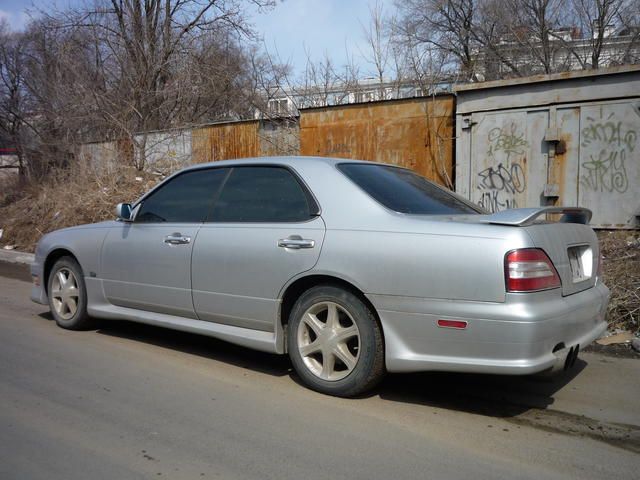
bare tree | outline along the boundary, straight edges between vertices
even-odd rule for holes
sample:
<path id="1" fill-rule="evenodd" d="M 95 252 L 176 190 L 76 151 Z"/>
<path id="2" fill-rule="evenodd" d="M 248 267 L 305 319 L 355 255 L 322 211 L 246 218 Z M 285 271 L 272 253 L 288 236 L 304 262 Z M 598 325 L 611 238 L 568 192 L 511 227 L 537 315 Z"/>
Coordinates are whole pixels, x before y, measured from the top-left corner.
<path id="1" fill-rule="evenodd" d="M 598 68 L 603 51 L 603 47 L 604 43 L 615 23 L 622 7 L 621 1 L 615 0 L 572 0 L 571 2 L 574 15 L 574 20 L 577 26 L 585 37 L 585 42 L 591 47 L 583 52 L 573 51 L 574 55 L 578 62 L 580 62 L 582 68 Z"/>
<path id="2" fill-rule="evenodd" d="M 305 48 L 306 62 L 303 71 L 298 75 L 284 75 L 276 89 L 277 97 L 286 98 L 292 103 L 294 111 L 309 107 L 318 107 L 344 103 L 349 101 L 349 95 L 358 90 L 358 75 L 359 71 L 354 62 L 341 66 L 337 66 L 326 51 L 320 59 L 315 60 L 309 50 Z"/>
<path id="3" fill-rule="evenodd" d="M 67 166 L 74 157 L 69 147 L 77 131 L 88 128 L 80 111 L 84 109 L 83 102 L 75 85 L 78 71 L 64 64 L 64 58 L 76 58 L 80 61 L 81 53 L 77 47 L 79 40 L 47 28 L 47 21 L 33 21 L 24 33 L 10 33 L 12 41 L 4 43 L 6 52 L 10 47 L 13 55 L 4 57 L 12 60 L 6 64 L 12 68 L 5 68 L 5 80 L 14 81 L 13 88 L 7 90 L 14 101 L 12 110 L 3 112 L 0 122 L 12 124 L 16 136 L 16 144 L 25 169 L 31 176 L 39 176 L 46 173 L 49 165 Z"/>
<path id="4" fill-rule="evenodd" d="M 635 0 L 406 0 L 397 4 L 400 15 L 399 27 L 412 46 L 429 45 L 452 57 L 463 78 L 469 79 L 474 72 L 482 72 L 487 79 L 527 75 L 535 73 L 550 73 L 578 68 L 596 68 L 607 65 L 640 61 L 640 4 Z"/>
<path id="5" fill-rule="evenodd" d="M 97 51 L 102 57 L 99 63 L 103 72 L 102 76 L 112 83 L 108 93 L 118 92 L 118 95 L 95 95 L 95 100 L 108 123 L 129 137 L 135 147 L 134 165 L 140 169 L 144 168 L 147 135 L 143 132 L 167 127 L 167 118 L 185 119 L 176 110 L 185 110 L 186 103 L 180 89 L 190 85 L 177 81 L 184 71 L 185 58 L 191 53 L 196 72 L 189 72 L 206 81 L 209 72 L 203 72 L 202 65 L 211 65 L 222 57 L 227 61 L 231 55 L 219 55 L 225 49 L 218 46 L 233 44 L 233 35 L 248 36 L 251 32 L 242 14 L 239 2 L 232 0 L 151 0 L 141 1 L 104 0 L 98 2 L 92 11 L 80 10 L 70 17 L 73 26 L 86 28 L 92 32 Z M 234 75 L 232 69 L 239 67 L 228 61 L 221 63 L 226 68 L 213 77 L 221 83 L 223 92 Z"/>
<path id="6" fill-rule="evenodd" d="M 497 60 L 512 75 L 527 75 L 535 72 L 550 73 L 568 68 L 569 51 L 558 40 L 562 36 L 561 23 L 567 16 L 567 5 L 565 0 L 508 0 L 504 1 L 490 0 L 483 5 L 483 22 L 474 33 L 479 39 L 485 53 L 485 59 Z"/>
<path id="7" fill-rule="evenodd" d="M 477 28 L 479 11 L 477 0 L 404 0 L 396 2 L 400 13 L 397 29 L 405 38 L 412 49 L 423 45 L 440 50 L 455 60 L 462 76 L 468 78 L 474 71 L 478 48 L 482 46 L 478 41 L 478 35 L 473 33 Z"/>
<path id="8" fill-rule="evenodd" d="M 11 32 L 6 21 L 2 20 L 0 24 L 0 135 L 5 138 L 15 147 L 19 173 L 22 177 L 26 173 L 23 152 L 23 129 L 25 113 L 24 71 L 23 60 L 23 47 L 20 41 L 20 36 Z"/>
<path id="9" fill-rule="evenodd" d="M 619 57 L 618 64 L 640 63 L 640 3 L 635 0 L 625 0 L 618 16 L 620 27 L 620 35 L 626 37 L 627 43 L 622 55 Z"/>
<path id="10" fill-rule="evenodd" d="M 251 87 L 250 55 L 242 45 L 242 39 L 253 41 L 253 33 L 245 18 L 242 1 L 238 0 L 97 0 L 91 5 L 52 14 L 42 12 L 41 38 L 63 38 L 72 48 L 64 48 L 55 63 L 76 74 L 68 83 L 74 87 L 76 99 L 82 98 L 82 105 L 93 135 L 127 138 L 132 147 L 132 161 L 137 168 L 144 169 L 146 162 L 147 132 L 180 124 L 220 118 L 237 118 L 248 115 L 250 94 L 244 90 Z M 252 0 L 253 5 L 270 6 L 274 0 Z M 39 81 L 53 88 L 61 86 L 40 77 Z M 45 71 L 50 62 L 40 58 L 41 71 Z M 47 54 L 61 42 L 43 47 Z"/>
<path id="11" fill-rule="evenodd" d="M 637 2 L 630 0 L 571 0 L 572 18 L 576 27 L 582 34 L 583 44 L 582 48 L 573 48 L 572 52 L 576 60 L 583 69 L 590 68 L 594 69 L 606 64 L 618 64 L 638 61 L 637 54 L 640 41 L 640 6 Z M 613 41 L 618 44 L 624 43 L 623 48 L 607 49 L 607 43 Z M 635 57 L 629 57 L 629 53 L 636 53 Z"/>
<path id="12" fill-rule="evenodd" d="M 374 75 L 378 84 L 378 95 L 379 99 L 386 99 L 386 91 L 385 84 L 387 80 L 389 66 L 393 52 L 388 23 L 384 17 L 383 5 L 377 0 L 369 6 L 369 16 L 368 23 L 362 26 L 363 35 L 366 42 L 366 49 L 359 52 L 363 59 L 372 67 Z"/>
<path id="13" fill-rule="evenodd" d="M 253 117 L 261 80 L 268 78 L 270 65 L 256 47 L 256 37 L 247 22 L 244 7 L 248 4 L 269 8 L 275 0 L 96 0 L 90 4 L 55 12 L 41 11 L 22 33 L 10 32 L 6 26 L 0 27 L 0 134 L 17 146 L 20 161 L 28 171 L 41 176 L 51 167 L 74 165 L 79 144 L 86 141 L 115 140 L 122 152 L 122 160 L 142 170 L 146 165 L 147 143 L 150 131 L 218 120 Z"/>

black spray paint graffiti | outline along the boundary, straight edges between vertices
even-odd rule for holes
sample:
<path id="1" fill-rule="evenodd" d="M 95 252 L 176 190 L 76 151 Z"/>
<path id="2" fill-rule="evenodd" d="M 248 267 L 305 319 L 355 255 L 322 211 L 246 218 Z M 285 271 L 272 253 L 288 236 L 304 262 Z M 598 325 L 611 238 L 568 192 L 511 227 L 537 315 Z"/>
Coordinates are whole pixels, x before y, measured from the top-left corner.
<path id="1" fill-rule="evenodd" d="M 490 167 L 482 171 L 478 174 L 480 178 L 478 188 L 482 190 L 489 190 L 482 193 L 479 203 L 482 207 L 489 211 L 494 212 L 504 209 L 513 208 L 517 208 L 517 202 L 513 197 L 515 193 L 520 193 L 524 191 L 526 187 L 524 169 L 517 163 L 512 163 L 509 167 L 505 167 L 501 162 L 495 167 Z"/>
<path id="2" fill-rule="evenodd" d="M 615 112 L 611 112 L 605 119 L 602 107 L 600 107 L 600 117 L 596 119 L 592 117 L 586 117 L 591 123 L 581 130 L 581 146 L 589 160 L 582 163 L 581 167 L 585 173 L 581 174 L 580 185 L 584 188 L 596 192 L 615 192 L 623 193 L 628 190 L 629 183 L 625 163 L 627 156 L 635 150 L 638 136 L 636 131 L 625 127 L 622 121 L 615 121 Z"/>
<path id="3" fill-rule="evenodd" d="M 517 163 L 513 163 L 509 166 L 504 166 L 501 162 L 497 166 L 487 168 L 479 173 L 480 181 L 478 185 L 478 189 L 488 189 L 500 191 L 504 191 L 511 194 L 524 192 L 526 186 L 524 170 L 522 169 L 521 165 Z"/>
<path id="4" fill-rule="evenodd" d="M 482 191 L 478 204 L 489 211 L 494 212 L 509 208 L 517 208 L 516 194 L 524 192 L 526 188 L 526 179 L 525 172 L 520 163 L 525 156 L 528 143 L 522 134 L 518 133 L 516 124 L 512 123 L 508 129 L 497 127 L 490 130 L 487 137 L 488 144 L 487 156 L 493 165 L 478 173 L 477 189 Z M 504 162 L 498 161 L 504 158 Z"/>

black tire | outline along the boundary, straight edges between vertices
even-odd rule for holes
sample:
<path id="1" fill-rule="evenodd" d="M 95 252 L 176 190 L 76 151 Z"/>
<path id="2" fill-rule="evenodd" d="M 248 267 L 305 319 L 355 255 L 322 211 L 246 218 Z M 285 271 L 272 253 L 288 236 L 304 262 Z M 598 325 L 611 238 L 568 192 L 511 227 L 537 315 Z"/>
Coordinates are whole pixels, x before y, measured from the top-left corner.
<path id="1" fill-rule="evenodd" d="M 372 388 L 381 381 L 385 373 L 383 337 L 380 326 L 374 313 L 360 298 L 347 290 L 331 285 L 319 285 L 304 292 L 296 302 L 290 314 L 287 333 L 288 350 L 294 369 L 305 385 L 314 390 L 326 394 L 341 397 L 351 397 L 359 395 Z M 299 349 L 300 328 L 306 329 L 307 325 L 301 325 L 304 314 L 324 303 L 337 304 L 340 318 L 339 323 L 347 322 L 347 325 L 355 324 L 359 335 L 356 339 L 357 348 L 351 347 L 356 353 L 355 365 L 348 374 L 349 367 L 338 358 L 337 364 L 344 367 L 345 377 L 334 380 L 321 378 L 318 372 L 314 373 L 311 366 L 306 362 Z M 310 360 L 313 363 L 324 363 L 324 353 L 319 353 L 321 361 Z M 308 363 L 312 355 L 306 355 Z M 308 339 L 309 343 L 314 343 L 314 339 Z M 303 332 L 303 336 L 309 333 Z"/>
<path id="2" fill-rule="evenodd" d="M 58 326 L 71 330 L 86 330 L 94 327 L 94 320 L 87 314 L 87 295 L 86 288 L 81 268 L 75 259 L 69 256 L 65 256 L 58 259 L 53 266 L 49 274 L 47 281 L 47 290 L 50 310 Z M 75 299 L 76 307 L 75 312 L 71 313 L 71 311 L 68 307 L 60 311 L 61 297 L 55 298 L 54 293 L 56 282 L 60 283 L 60 280 L 55 280 L 60 272 L 70 278 L 67 274 L 71 273 L 77 289 L 77 295 L 70 295 Z"/>

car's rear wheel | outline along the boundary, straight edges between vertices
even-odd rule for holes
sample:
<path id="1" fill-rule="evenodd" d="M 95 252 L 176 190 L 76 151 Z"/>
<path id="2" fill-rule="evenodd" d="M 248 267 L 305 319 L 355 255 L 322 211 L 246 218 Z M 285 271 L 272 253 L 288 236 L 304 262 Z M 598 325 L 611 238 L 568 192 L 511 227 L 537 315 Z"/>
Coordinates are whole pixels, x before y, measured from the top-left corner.
<path id="1" fill-rule="evenodd" d="M 315 390 L 327 394 L 344 397 L 354 396 L 369 390 L 381 380 L 384 374 L 384 353 L 382 333 L 374 313 L 359 297 L 348 291 L 331 285 L 322 285 L 314 287 L 302 294 L 294 306 L 289 318 L 288 333 L 288 351 L 295 370 L 306 385 Z"/>
<path id="2" fill-rule="evenodd" d="M 72 257 L 65 256 L 57 260 L 51 270 L 48 280 L 48 294 L 50 310 L 57 324 L 62 328 L 74 330 L 80 330 L 91 328 L 93 324 L 92 319 L 88 316 L 86 307 L 87 303 L 86 289 L 80 266 Z"/>

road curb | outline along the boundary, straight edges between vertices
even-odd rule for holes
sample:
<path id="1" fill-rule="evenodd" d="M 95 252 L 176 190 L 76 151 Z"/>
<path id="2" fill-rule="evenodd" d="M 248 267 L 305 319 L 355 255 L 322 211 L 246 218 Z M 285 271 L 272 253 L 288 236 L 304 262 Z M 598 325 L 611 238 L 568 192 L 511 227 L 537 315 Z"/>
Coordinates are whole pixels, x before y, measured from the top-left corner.
<path id="1" fill-rule="evenodd" d="M 29 265 L 35 260 L 35 255 L 31 253 L 23 252 L 14 250 L 10 250 L 0 249 L 0 261 L 8 263 L 17 264 L 24 264 Z"/>
<path id="2" fill-rule="evenodd" d="M 28 282 L 31 282 L 30 266 L 36 257 L 30 253 L 11 250 L 0 250 L 0 276 L 12 278 Z"/>

